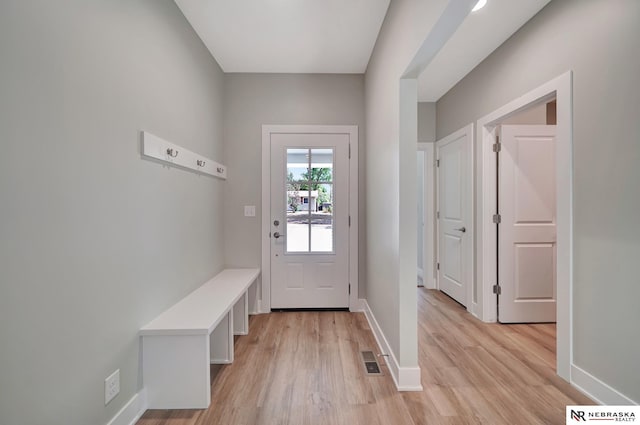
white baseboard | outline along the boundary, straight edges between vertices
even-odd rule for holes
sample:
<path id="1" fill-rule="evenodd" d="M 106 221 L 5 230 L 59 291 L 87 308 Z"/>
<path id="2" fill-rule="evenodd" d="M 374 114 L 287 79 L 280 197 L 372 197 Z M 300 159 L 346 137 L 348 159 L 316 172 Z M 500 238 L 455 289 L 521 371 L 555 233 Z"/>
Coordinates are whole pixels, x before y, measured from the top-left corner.
<path id="1" fill-rule="evenodd" d="M 602 405 L 638 405 L 639 403 L 632 400 L 602 381 L 576 365 L 571 364 L 571 379 L 572 385 L 596 402 Z"/>
<path id="2" fill-rule="evenodd" d="M 233 364 L 231 363 L 233 362 L 227 359 L 210 359 L 210 364 L 223 365 Z"/>
<path id="3" fill-rule="evenodd" d="M 363 310 L 368 321 L 380 350 L 382 354 L 385 354 L 386 363 L 396 386 L 399 391 L 423 391 L 420 378 L 420 367 L 400 367 L 398 362 L 383 332 L 371 310 L 366 300 L 362 300 Z"/>
<path id="4" fill-rule="evenodd" d="M 366 299 L 364 299 L 360 298 L 359 300 L 358 298 L 358 302 L 356 310 L 353 311 L 357 312 L 365 312 Z"/>
<path id="5" fill-rule="evenodd" d="M 422 278 L 420 279 L 424 279 L 424 273 L 423 269 L 419 268 L 417 270 L 417 277 Z"/>
<path id="6" fill-rule="evenodd" d="M 421 384 L 421 372 L 419 367 L 400 367 L 398 371 L 398 379 L 396 384 L 398 391 L 407 391 L 419 392 L 424 390 Z"/>
<path id="7" fill-rule="evenodd" d="M 137 422 L 147 409 L 148 406 L 146 389 L 143 389 L 133 396 L 122 408 L 106 425 L 133 425 Z"/>

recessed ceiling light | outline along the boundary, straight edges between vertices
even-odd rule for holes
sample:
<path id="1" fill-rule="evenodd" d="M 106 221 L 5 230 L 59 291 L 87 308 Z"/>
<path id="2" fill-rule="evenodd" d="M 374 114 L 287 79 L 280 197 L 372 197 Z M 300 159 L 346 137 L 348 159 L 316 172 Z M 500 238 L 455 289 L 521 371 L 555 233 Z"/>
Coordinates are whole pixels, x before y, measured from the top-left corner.
<path id="1" fill-rule="evenodd" d="M 472 10 L 472 12 L 474 12 L 481 9 L 482 8 L 487 4 L 487 0 L 479 0 Z"/>

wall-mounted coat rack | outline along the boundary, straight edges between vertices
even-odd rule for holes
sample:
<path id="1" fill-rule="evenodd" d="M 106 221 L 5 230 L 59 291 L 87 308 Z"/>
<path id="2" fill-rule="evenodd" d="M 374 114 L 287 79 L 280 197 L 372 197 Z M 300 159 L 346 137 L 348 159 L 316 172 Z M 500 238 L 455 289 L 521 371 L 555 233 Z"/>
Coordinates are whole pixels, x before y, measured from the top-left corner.
<path id="1" fill-rule="evenodd" d="M 226 179 L 227 171 L 225 166 L 210 159 L 195 153 L 144 131 L 142 132 L 143 140 L 143 155 L 174 165 L 194 170 L 202 173 L 211 175 L 219 178 Z"/>

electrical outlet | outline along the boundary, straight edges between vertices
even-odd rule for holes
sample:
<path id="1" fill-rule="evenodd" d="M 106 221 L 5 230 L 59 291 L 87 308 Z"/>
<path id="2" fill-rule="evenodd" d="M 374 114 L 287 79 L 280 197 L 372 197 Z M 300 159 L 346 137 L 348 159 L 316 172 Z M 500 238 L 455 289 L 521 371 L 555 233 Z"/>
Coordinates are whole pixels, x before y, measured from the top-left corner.
<path id="1" fill-rule="evenodd" d="M 112 399 L 116 397 L 120 390 L 120 382 L 119 369 L 105 379 L 105 405 L 109 403 Z"/>

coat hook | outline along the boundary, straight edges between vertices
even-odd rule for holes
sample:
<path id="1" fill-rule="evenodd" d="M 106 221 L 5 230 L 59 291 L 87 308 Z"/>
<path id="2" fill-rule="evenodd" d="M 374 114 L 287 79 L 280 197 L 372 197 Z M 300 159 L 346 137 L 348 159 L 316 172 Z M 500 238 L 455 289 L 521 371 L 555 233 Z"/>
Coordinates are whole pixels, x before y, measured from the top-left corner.
<path id="1" fill-rule="evenodd" d="M 197 160 L 197 165 L 201 167 L 204 167 L 206 162 L 203 160 Z"/>
<path id="2" fill-rule="evenodd" d="M 178 151 L 173 149 L 174 148 L 167 148 L 166 152 L 167 152 L 168 155 L 175 158 L 178 154 L 179 153 Z"/>
<path id="3" fill-rule="evenodd" d="M 224 168 L 220 167 L 217 167 L 217 171 L 218 173 L 222 173 L 224 172 Z"/>

